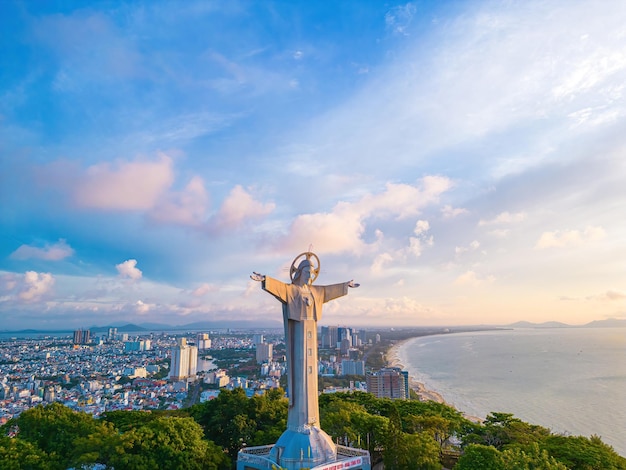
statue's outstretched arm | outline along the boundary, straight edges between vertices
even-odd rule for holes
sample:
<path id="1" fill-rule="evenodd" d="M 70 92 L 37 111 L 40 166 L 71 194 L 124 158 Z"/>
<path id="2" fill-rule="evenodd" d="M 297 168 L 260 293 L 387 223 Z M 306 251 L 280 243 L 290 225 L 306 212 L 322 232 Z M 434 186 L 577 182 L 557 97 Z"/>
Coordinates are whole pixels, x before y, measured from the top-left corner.
<path id="1" fill-rule="evenodd" d="M 353 288 L 357 288 L 361 285 L 358 283 L 356 283 L 352 280 L 351 279 L 348 283 L 348 287 Z"/>
<path id="2" fill-rule="evenodd" d="M 255 272 L 251 275 L 250 276 L 251 279 L 257 281 L 265 281 L 265 275 Z"/>

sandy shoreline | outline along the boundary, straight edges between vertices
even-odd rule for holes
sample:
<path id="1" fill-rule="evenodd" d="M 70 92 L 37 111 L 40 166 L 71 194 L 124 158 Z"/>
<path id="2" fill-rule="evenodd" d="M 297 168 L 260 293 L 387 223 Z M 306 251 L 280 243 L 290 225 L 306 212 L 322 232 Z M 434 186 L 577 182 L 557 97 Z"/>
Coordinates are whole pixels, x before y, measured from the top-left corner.
<path id="1" fill-rule="evenodd" d="M 419 397 L 421 401 L 432 401 L 454 407 L 451 403 L 447 403 L 442 395 L 436 391 L 426 388 L 425 384 L 417 381 L 411 376 L 409 376 L 409 386 Z M 401 346 L 412 338 L 394 344 L 386 353 L 386 359 L 389 367 L 397 367 L 403 370 L 407 370 L 407 369 L 400 359 L 398 351 Z M 482 423 L 483 419 L 465 414 L 462 410 L 458 410 L 463 414 L 465 418 L 475 422 Z"/>

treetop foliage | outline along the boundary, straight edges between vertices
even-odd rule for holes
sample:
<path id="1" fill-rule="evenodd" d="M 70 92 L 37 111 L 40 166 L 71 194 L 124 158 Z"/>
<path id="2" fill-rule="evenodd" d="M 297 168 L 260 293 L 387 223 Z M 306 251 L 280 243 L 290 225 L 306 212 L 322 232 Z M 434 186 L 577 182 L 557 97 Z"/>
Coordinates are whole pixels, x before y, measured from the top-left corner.
<path id="1" fill-rule="evenodd" d="M 74 411 L 58 403 L 32 408 L 0 428 L 0 470 L 89 468 L 96 464 L 112 469 L 196 469 L 225 470 L 234 467 L 239 449 L 246 447 L 273 444 L 286 428 L 287 401 L 281 388 L 248 399 L 243 389 L 223 390 L 215 399 L 179 411 L 110 411 L 96 419 L 85 413 Z M 373 462 L 383 461 L 386 469 L 405 469 L 440 470 L 444 461 L 447 467 L 459 470 L 626 470 L 626 460 L 596 436 L 589 437 L 553 435 L 547 428 L 526 423 L 508 413 L 492 413 L 481 423 L 473 423 L 452 407 L 440 403 L 403 400 L 379 399 L 370 394 L 359 392 L 320 395 L 320 425 L 337 443 L 369 450 Z M 19 431 L 15 437 L 7 437 L 10 429 Z"/>

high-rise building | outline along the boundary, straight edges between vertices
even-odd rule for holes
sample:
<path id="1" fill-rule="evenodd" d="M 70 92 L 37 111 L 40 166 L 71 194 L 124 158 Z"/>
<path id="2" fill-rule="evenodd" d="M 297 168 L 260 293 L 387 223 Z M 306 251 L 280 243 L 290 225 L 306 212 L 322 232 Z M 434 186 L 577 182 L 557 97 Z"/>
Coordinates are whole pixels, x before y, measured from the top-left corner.
<path id="1" fill-rule="evenodd" d="M 196 346 L 187 345 L 186 338 L 180 338 L 178 344 L 178 345 L 171 350 L 171 363 L 169 376 L 172 381 L 184 380 L 190 377 L 195 377 L 197 370 L 197 356 L 198 350 Z"/>
<path id="2" fill-rule="evenodd" d="M 341 340 L 340 345 L 340 355 L 343 356 L 347 356 L 351 347 L 351 343 L 350 339 L 346 338 L 345 338 Z"/>
<path id="3" fill-rule="evenodd" d="M 197 335 L 196 340 L 198 349 L 201 350 L 210 349 L 212 344 L 208 333 L 201 333 Z"/>
<path id="4" fill-rule="evenodd" d="M 107 340 L 110 342 L 115 340 L 117 336 L 117 328 L 113 327 L 109 327 L 108 330 Z"/>
<path id="5" fill-rule="evenodd" d="M 254 334 L 253 337 L 253 342 L 256 346 L 257 345 L 264 342 L 264 335 L 262 334 Z"/>
<path id="6" fill-rule="evenodd" d="M 73 339 L 74 344 L 88 344 L 90 341 L 90 332 L 87 328 L 86 330 L 79 329 L 74 331 L 74 341 Z"/>
<path id="7" fill-rule="evenodd" d="M 151 340 L 142 340 L 138 341 L 129 341 L 124 343 L 124 351 L 147 351 L 151 349 Z"/>
<path id="8" fill-rule="evenodd" d="M 341 365 L 341 375 L 365 375 L 365 365 L 364 361 L 354 360 L 342 360 Z"/>
<path id="9" fill-rule="evenodd" d="M 261 342 L 256 345 L 256 359 L 257 363 L 261 363 L 271 361 L 273 354 L 273 344 Z"/>
<path id="10" fill-rule="evenodd" d="M 326 327 L 321 327 L 321 348 L 327 348 L 334 349 L 337 347 L 338 339 L 338 328 L 335 326 L 330 326 Z"/>
<path id="11" fill-rule="evenodd" d="M 56 400 L 55 399 L 56 397 L 55 388 L 50 386 L 45 388 L 44 392 L 44 396 L 43 398 L 46 402 L 51 403 Z"/>
<path id="12" fill-rule="evenodd" d="M 352 329 L 347 327 L 339 327 L 338 330 L 338 342 L 340 343 L 345 339 L 349 340 L 350 344 L 352 344 L 352 338 L 351 340 L 352 333 Z"/>
<path id="13" fill-rule="evenodd" d="M 404 399 L 409 398 L 409 388 L 408 371 L 404 371 L 399 368 L 382 368 L 378 372 L 366 375 L 367 391 L 379 398 Z"/>

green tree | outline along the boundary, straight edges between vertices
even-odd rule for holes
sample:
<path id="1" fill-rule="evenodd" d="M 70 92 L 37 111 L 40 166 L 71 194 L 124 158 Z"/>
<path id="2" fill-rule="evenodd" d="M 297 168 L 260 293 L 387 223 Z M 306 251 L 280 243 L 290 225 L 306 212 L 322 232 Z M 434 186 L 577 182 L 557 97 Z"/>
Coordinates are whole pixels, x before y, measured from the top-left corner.
<path id="1" fill-rule="evenodd" d="M 365 413 L 365 409 L 360 405 L 353 403 L 336 400 L 328 403 L 325 407 L 320 409 L 320 415 L 321 427 L 332 437 L 341 441 L 344 445 L 348 445 L 353 442 L 357 441 L 358 431 L 354 425 L 353 420 L 354 415 Z"/>
<path id="2" fill-rule="evenodd" d="M 463 454 L 454 468 L 456 470 L 507 470 L 502 461 L 500 453 L 495 447 L 478 444 L 472 444 L 466 447 Z"/>
<path id="3" fill-rule="evenodd" d="M 551 435 L 545 439 L 541 446 L 544 449 L 552 456 L 572 470 L 626 470 L 626 459 L 620 456 L 609 446 L 603 442 L 599 437 L 595 436 L 588 438 L 580 436 L 563 436 Z"/>
<path id="4" fill-rule="evenodd" d="M 287 402 L 284 398 L 284 391 L 280 389 L 269 391 L 263 395 L 248 399 L 243 389 L 238 388 L 231 391 L 223 390 L 215 399 L 194 406 L 189 409 L 191 416 L 203 427 L 208 438 L 226 449 L 230 458 L 235 461 L 238 451 L 245 445 L 264 445 L 274 443 L 286 428 L 287 408 Z"/>
<path id="5" fill-rule="evenodd" d="M 67 466 L 73 465 L 73 459 L 76 454 L 76 440 L 80 437 L 100 433 L 108 433 L 110 425 L 96 420 L 89 414 L 74 411 L 58 403 L 53 403 L 46 406 L 37 406 L 22 413 L 15 421 L 19 429 L 19 438 L 34 445 L 51 456 L 56 456 L 61 464 Z"/>
<path id="6" fill-rule="evenodd" d="M 171 417 L 160 417 L 142 426 L 124 433 L 119 444 L 124 450 L 109 456 L 107 464 L 112 467 L 138 470 L 158 468 L 166 470 L 173 470 L 182 468 L 191 470 L 198 469 L 220 470 L 230 468 L 230 462 L 222 449 L 204 439 L 202 428 L 191 418 Z"/>
<path id="7" fill-rule="evenodd" d="M 440 458 L 440 449 L 439 445 L 430 434 L 422 432 L 423 433 L 405 434 L 401 437 L 402 441 L 402 448 L 406 449 L 406 453 L 400 456 L 397 469 L 416 470 L 437 470 L 441 469 Z"/>
<path id="8" fill-rule="evenodd" d="M 494 446 L 501 451 L 511 444 L 520 445 L 529 445 L 543 441 L 550 433 L 549 429 L 540 426 L 528 424 L 508 413 L 502 413 L 494 412 L 487 416 L 483 426 L 468 428 L 470 432 L 466 434 L 463 440 L 464 444 L 476 443 Z"/>
<path id="9" fill-rule="evenodd" d="M 538 443 L 532 443 L 526 451 L 521 448 L 508 449 L 502 452 L 501 457 L 502 462 L 505 468 L 509 470 L 568 470 L 566 466 L 549 455 L 547 451 L 540 449 Z"/>
<path id="10" fill-rule="evenodd" d="M 391 470 L 398 470 L 404 467 L 404 456 L 408 454 L 407 442 L 404 438 L 405 436 L 402 430 L 402 427 L 400 415 L 396 407 L 392 407 L 389 418 L 388 432 L 384 443 L 383 460 L 385 467 Z"/>
<path id="11" fill-rule="evenodd" d="M 381 457 L 381 451 L 387 438 L 389 423 L 389 419 L 383 416 L 374 415 L 366 412 L 363 412 L 352 415 L 351 420 L 357 434 L 357 447 L 364 448 L 369 451 L 373 462 L 378 461 Z"/>
<path id="12" fill-rule="evenodd" d="M 256 424 L 256 428 L 250 441 L 247 442 L 248 445 L 266 445 L 275 443 L 286 428 L 287 419 L 288 403 L 282 388 L 268 390 L 262 395 L 256 395 L 250 399 L 249 406 L 249 412 L 250 416 Z"/>
<path id="13" fill-rule="evenodd" d="M 19 438 L 9 438 L 5 436 L 0 436 L 0 470 L 53 470 L 65 468 L 34 444 Z"/>

